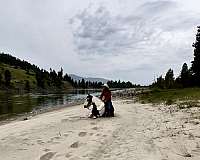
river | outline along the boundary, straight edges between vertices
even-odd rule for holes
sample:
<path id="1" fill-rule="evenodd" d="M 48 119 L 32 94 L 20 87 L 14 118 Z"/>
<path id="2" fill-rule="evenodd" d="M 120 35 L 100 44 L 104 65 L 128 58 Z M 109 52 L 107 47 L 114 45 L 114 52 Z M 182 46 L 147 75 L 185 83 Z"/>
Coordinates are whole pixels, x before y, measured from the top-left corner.
<path id="1" fill-rule="evenodd" d="M 20 94 L 4 92 L 0 92 L 0 120 L 3 120 L 9 117 L 21 115 L 23 115 L 27 113 L 39 112 L 51 109 L 55 109 L 61 107 L 65 107 L 69 106 L 73 104 L 81 103 L 86 97 L 88 93 L 95 95 L 99 95 L 101 91 L 97 90 L 72 90 L 68 92 L 48 93 L 32 93 Z"/>

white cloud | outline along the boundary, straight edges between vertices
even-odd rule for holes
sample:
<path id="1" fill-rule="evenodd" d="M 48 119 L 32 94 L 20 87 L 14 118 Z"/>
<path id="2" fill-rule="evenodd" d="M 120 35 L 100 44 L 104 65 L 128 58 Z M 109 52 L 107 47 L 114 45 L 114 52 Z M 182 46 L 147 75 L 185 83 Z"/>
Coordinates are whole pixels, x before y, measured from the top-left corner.
<path id="1" fill-rule="evenodd" d="M 143 0 L 139 1 L 127 0 L 78 0 L 68 1 L 62 0 L 58 1 L 50 0 L 39 1 L 27 0 L 1 0 L 0 13 L 1 14 L 0 21 L 0 50 L 13 53 L 14 55 L 27 60 L 40 66 L 47 69 L 51 67 L 57 69 L 63 66 L 66 72 L 78 74 L 84 76 L 98 76 L 116 79 L 129 80 L 138 83 L 149 83 L 153 80 L 154 76 L 158 76 L 167 70 L 171 67 L 178 73 L 183 63 L 186 62 L 190 63 L 193 55 L 193 50 L 191 46 L 195 38 L 196 28 L 200 21 L 198 5 L 199 7 L 200 3 L 198 0 Z"/>
<path id="2" fill-rule="evenodd" d="M 138 7 L 135 7 L 134 11 L 126 15 L 122 15 L 120 11 L 118 14 L 112 14 L 112 10 L 109 10 L 109 8 L 100 6 L 94 9 L 89 8 L 77 14 L 73 19 L 72 26 L 75 26 L 73 32 L 74 38 L 74 42 L 77 47 L 77 52 L 82 56 L 92 57 L 92 62 L 89 58 L 89 63 L 93 62 L 94 64 L 101 56 L 107 58 L 106 65 L 107 70 L 103 74 L 110 75 L 112 73 L 119 73 L 112 76 L 115 77 L 120 78 L 120 76 L 135 78 L 135 72 L 139 77 L 143 77 L 142 73 L 148 72 L 147 81 L 141 78 L 143 82 L 147 83 L 151 81 L 155 75 L 161 74 L 169 68 L 173 66 L 177 73 L 183 62 L 190 62 L 192 55 L 192 49 L 191 45 L 194 37 L 194 28 L 197 26 L 200 19 L 195 13 L 189 13 L 181 8 L 179 8 L 179 3 L 172 1 L 154 1 L 144 3 Z M 102 72 L 95 68 L 95 71 Z M 124 76 L 126 73 L 129 76 Z"/>

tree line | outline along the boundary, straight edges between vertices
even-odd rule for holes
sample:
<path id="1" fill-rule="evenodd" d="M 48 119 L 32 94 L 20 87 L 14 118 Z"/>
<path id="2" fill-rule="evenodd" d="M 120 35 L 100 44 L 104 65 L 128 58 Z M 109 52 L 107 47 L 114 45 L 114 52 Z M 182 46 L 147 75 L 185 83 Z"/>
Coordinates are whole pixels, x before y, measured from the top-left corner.
<path id="1" fill-rule="evenodd" d="M 33 64 L 28 63 L 27 61 L 21 60 L 9 54 L 0 53 L 0 64 L 6 64 L 9 66 L 11 66 L 17 70 L 20 69 L 27 71 L 25 72 L 27 76 L 30 75 L 35 77 L 36 83 L 38 88 L 46 89 L 49 88 L 61 88 L 63 85 L 63 80 L 62 76 L 63 72 L 62 67 L 61 70 L 57 72 L 54 70 L 50 69 L 50 72 L 47 71 L 43 69 L 41 69 L 37 66 Z M 0 71 L 0 87 L 3 88 L 13 88 L 16 86 L 12 86 L 12 85 L 11 81 L 13 77 L 12 72 L 8 69 L 4 69 L 4 67 L 0 67 L 2 68 Z M 27 80 L 26 79 L 24 89 L 29 90 L 30 90 L 30 82 Z"/>
<path id="2" fill-rule="evenodd" d="M 74 80 L 67 74 L 64 76 L 64 80 L 69 81 L 75 89 L 76 88 L 82 88 L 86 89 L 93 88 L 102 88 L 103 83 L 101 82 L 96 82 L 86 81 L 83 79 L 78 81 Z M 107 84 L 108 84 L 110 88 L 128 88 L 139 87 L 139 85 L 136 85 L 129 81 L 127 82 L 122 81 L 122 83 L 119 79 L 119 81 L 111 81 L 113 80 L 107 82 Z"/>
<path id="3" fill-rule="evenodd" d="M 152 85 L 152 87 L 157 87 L 163 89 L 181 88 L 194 87 L 200 87 L 200 26 L 198 26 L 197 29 L 196 40 L 193 44 L 194 52 L 194 59 L 191 63 L 191 67 L 189 69 L 188 66 L 186 63 L 183 64 L 182 69 L 179 76 L 175 78 L 174 75 L 173 70 L 171 69 L 169 69 L 164 77 L 161 76 L 157 78 L 157 79 Z"/>
<path id="4" fill-rule="evenodd" d="M 76 81 L 71 78 L 68 74 L 64 74 L 63 68 L 56 72 L 56 71 L 50 68 L 50 70 L 49 71 L 42 69 L 35 65 L 33 65 L 27 62 L 28 61 L 21 60 L 9 54 L 0 53 L 0 63 L 6 64 L 15 68 L 16 69 L 20 69 L 25 70 L 27 75 L 30 75 L 35 77 L 36 83 L 38 88 L 45 89 L 63 89 L 65 85 L 65 81 L 66 82 L 70 83 L 73 88 L 80 88 L 84 89 L 93 88 L 101 88 L 103 84 L 102 82 L 96 82 L 86 81 L 83 79 L 79 81 Z M 12 88 L 13 87 L 11 82 L 12 78 L 12 73 L 8 70 L 6 69 L 3 74 L 2 70 L 0 73 L 0 87 L 1 89 L 3 85 L 4 86 L 8 88 Z M 136 85 L 135 85 L 128 81 L 129 82 L 119 81 L 121 80 L 117 81 L 109 81 L 108 84 L 111 88 L 127 88 L 136 87 Z M 24 89 L 29 91 L 31 89 L 30 82 L 26 80 L 24 85 Z"/>

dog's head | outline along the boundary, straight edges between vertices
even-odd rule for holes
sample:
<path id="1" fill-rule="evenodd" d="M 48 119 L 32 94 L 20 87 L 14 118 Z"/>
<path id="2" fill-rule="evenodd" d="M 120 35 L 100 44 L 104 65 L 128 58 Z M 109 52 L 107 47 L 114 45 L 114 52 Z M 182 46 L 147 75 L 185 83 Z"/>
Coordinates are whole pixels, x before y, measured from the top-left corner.
<path id="1" fill-rule="evenodd" d="M 84 108 L 89 108 L 92 104 L 92 100 L 93 96 L 89 94 L 88 94 L 85 101 L 84 106 Z"/>

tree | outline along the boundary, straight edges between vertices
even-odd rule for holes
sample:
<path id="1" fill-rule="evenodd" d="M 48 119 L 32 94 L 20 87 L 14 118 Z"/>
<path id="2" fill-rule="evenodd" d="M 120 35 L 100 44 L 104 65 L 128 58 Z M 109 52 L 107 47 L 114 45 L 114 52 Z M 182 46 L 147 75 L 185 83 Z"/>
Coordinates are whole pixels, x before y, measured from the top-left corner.
<path id="1" fill-rule="evenodd" d="M 43 73 L 41 72 L 36 72 L 36 74 L 37 86 L 43 88 L 44 90 L 45 86 L 45 81 L 43 75 Z"/>
<path id="2" fill-rule="evenodd" d="M 27 80 L 26 79 L 25 86 L 25 90 L 29 92 L 30 90 L 30 82 Z"/>
<path id="3" fill-rule="evenodd" d="M 182 67 L 180 78 L 181 83 L 183 87 L 189 87 L 190 83 L 189 85 L 190 81 L 190 73 L 188 67 L 186 63 L 184 63 Z"/>
<path id="4" fill-rule="evenodd" d="M 0 87 L 2 84 L 3 77 L 1 73 L 0 74 Z"/>
<path id="5" fill-rule="evenodd" d="M 167 73 L 166 72 L 165 81 L 165 87 L 168 89 L 170 89 L 174 87 L 174 74 L 172 69 L 169 69 Z"/>
<path id="6" fill-rule="evenodd" d="M 4 76 L 5 80 L 5 83 L 6 87 L 9 87 L 11 82 L 11 72 L 9 70 L 5 70 Z"/>
<path id="7" fill-rule="evenodd" d="M 61 68 L 61 69 L 58 73 L 58 77 L 61 81 L 63 78 L 63 68 Z"/>
<path id="8" fill-rule="evenodd" d="M 80 87 L 83 88 L 87 87 L 86 86 L 85 81 L 83 78 L 80 83 Z"/>
<path id="9" fill-rule="evenodd" d="M 165 88 L 165 81 L 163 77 L 161 76 L 158 78 L 157 79 L 156 87 L 163 89 Z"/>
<path id="10" fill-rule="evenodd" d="M 194 51 L 194 60 L 192 62 L 192 67 L 191 67 L 195 81 L 196 85 L 200 86 L 200 26 L 197 27 L 196 41 L 197 42 L 193 43 Z"/>

